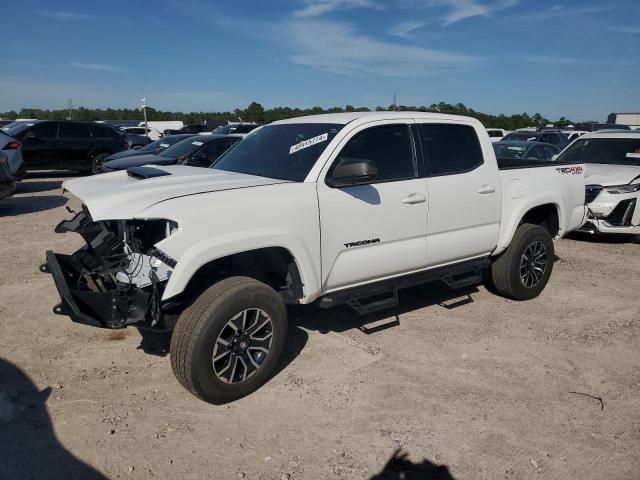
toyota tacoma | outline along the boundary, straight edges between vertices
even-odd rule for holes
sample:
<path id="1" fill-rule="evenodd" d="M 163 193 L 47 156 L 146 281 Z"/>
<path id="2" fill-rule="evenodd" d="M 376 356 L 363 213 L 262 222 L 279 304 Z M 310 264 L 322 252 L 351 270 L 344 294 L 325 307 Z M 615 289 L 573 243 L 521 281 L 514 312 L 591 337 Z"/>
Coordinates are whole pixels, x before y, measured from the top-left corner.
<path id="1" fill-rule="evenodd" d="M 554 240 L 581 226 L 585 217 L 583 165 L 552 162 L 498 161 L 484 126 L 473 118 L 417 112 L 357 112 L 304 117 L 276 122 L 255 130 L 207 169 L 184 166 L 147 166 L 65 182 L 62 188 L 82 200 L 82 210 L 56 227 L 56 232 L 77 232 L 87 244 L 73 254 L 47 253 L 43 270 L 52 273 L 61 301 L 53 310 L 83 324 L 109 328 L 135 326 L 172 332 L 170 350 L 172 368 L 179 382 L 198 398 L 217 404 L 231 401 L 255 391 L 273 375 L 287 338 L 287 305 L 313 303 L 324 309 L 345 303 L 361 314 L 395 306 L 399 288 L 441 280 L 454 289 L 478 283 L 487 271 L 496 293 L 515 300 L 529 300 L 541 294 L 553 270 Z"/>

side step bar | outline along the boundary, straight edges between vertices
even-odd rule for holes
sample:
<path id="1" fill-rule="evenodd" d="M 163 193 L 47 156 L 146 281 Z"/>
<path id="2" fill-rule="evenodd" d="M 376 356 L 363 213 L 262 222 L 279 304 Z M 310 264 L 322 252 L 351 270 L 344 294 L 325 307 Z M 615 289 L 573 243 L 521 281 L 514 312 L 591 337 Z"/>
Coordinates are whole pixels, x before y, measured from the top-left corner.
<path id="1" fill-rule="evenodd" d="M 482 279 L 482 270 L 487 268 L 492 264 L 488 258 L 484 258 L 439 268 L 402 277 L 391 279 L 352 289 L 331 293 L 323 297 L 319 303 L 319 308 L 329 308 L 340 305 L 346 304 L 362 315 L 398 306 L 398 290 L 404 288 L 440 280 L 453 289 L 459 289 L 480 283 Z"/>

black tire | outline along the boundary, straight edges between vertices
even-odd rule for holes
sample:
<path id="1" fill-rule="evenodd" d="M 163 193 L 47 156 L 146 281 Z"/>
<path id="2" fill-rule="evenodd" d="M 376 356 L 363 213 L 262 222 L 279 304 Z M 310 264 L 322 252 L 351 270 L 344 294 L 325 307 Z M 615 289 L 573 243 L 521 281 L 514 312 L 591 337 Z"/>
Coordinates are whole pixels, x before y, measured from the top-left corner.
<path id="1" fill-rule="evenodd" d="M 271 287 L 254 279 L 246 277 L 231 277 L 218 282 L 201 294 L 195 302 L 182 313 L 177 322 L 171 338 L 170 353 L 172 368 L 177 379 L 187 390 L 200 399 L 213 404 L 221 404 L 236 400 L 255 391 L 273 375 L 284 347 L 287 334 L 287 314 L 283 300 Z M 271 324 L 271 341 L 266 353 L 260 359 L 257 344 L 251 337 L 233 338 L 234 347 L 229 347 L 229 362 L 235 361 L 236 366 L 243 364 L 245 379 L 241 379 L 241 371 L 220 374 L 224 367 L 223 360 L 215 361 L 214 353 L 221 344 L 226 331 L 235 332 L 230 326 L 234 318 L 243 311 L 256 311 L 256 324 L 268 317 Z M 241 354 L 231 350 L 244 346 Z M 258 325 L 247 324 L 247 332 Z M 248 374 L 247 362 L 254 371 Z M 223 380 L 226 375 L 234 378 Z M 247 352 L 252 357 L 248 361 Z M 256 359 L 260 366 L 255 367 Z M 260 317 L 260 310 L 265 316 Z"/>
<path id="2" fill-rule="evenodd" d="M 492 284 L 499 295 L 516 300 L 527 300 L 537 297 L 544 290 L 552 272 L 554 260 L 554 246 L 552 237 L 546 229 L 540 226 L 532 224 L 522 224 L 517 229 L 509 247 L 493 263 L 491 269 L 491 276 Z"/>
<path id="3" fill-rule="evenodd" d="M 92 158 L 91 167 L 91 173 L 95 175 L 95 174 L 99 174 L 102 173 L 102 166 L 104 162 L 104 160 L 110 156 L 110 154 L 108 153 L 98 153 Z"/>

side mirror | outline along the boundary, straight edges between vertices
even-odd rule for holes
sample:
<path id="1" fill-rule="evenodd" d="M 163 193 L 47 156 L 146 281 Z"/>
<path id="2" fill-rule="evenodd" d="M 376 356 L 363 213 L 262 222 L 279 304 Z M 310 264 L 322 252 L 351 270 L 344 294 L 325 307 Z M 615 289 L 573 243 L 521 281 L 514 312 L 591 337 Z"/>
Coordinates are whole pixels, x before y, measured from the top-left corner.
<path id="1" fill-rule="evenodd" d="M 342 158 L 340 162 L 334 169 L 327 183 L 330 187 L 335 188 L 366 184 L 373 182 L 377 177 L 378 172 L 377 167 L 374 161 L 366 159 L 346 158 Z"/>

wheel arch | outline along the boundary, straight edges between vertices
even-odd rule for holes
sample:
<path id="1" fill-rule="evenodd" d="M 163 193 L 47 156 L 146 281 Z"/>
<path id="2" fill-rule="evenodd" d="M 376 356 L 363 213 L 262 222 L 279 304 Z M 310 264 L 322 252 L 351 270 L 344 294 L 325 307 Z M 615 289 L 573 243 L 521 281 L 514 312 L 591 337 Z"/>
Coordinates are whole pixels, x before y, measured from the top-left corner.
<path id="1" fill-rule="evenodd" d="M 554 199 L 548 199 L 524 205 L 512 216 L 510 222 L 503 226 L 504 230 L 494 254 L 499 254 L 508 247 L 512 240 L 518 227 L 525 223 L 529 223 L 541 226 L 547 230 L 553 239 L 562 234 L 562 227 L 565 221 L 559 203 Z"/>
<path id="2" fill-rule="evenodd" d="M 291 294 L 288 300 L 307 303 L 315 299 L 314 293 L 320 291 L 317 269 L 312 260 L 312 256 L 305 244 L 290 237 L 277 239 L 278 235 L 260 235 L 248 238 L 238 231 L 232 238 L 227 238 L 223 242 L 213 240 L 194 245 L 181 255 L 163 293 L 162 300 L 167 300 L 179 294 L 185 293 L 201 279 L 215 280 L 222 278 L 221 274 L 246 276 L 260 280 L 274 287 L 281 287 L 289 282 L 288 288 Z M 162 244 L 157 245 L 162 249 Z"/>

